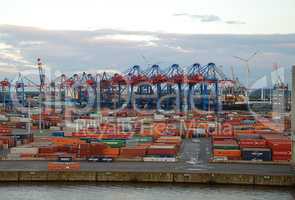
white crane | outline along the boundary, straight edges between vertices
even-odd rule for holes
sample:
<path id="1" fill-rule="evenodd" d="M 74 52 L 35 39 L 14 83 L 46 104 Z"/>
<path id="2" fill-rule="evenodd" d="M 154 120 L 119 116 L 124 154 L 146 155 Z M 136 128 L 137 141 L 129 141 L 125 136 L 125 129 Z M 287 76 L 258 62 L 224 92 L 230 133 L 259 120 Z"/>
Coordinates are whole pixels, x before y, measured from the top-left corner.
<path id="1" fill-rule="evenodd" d="M 250 87 L 249 85 L 250 69 L 249 63 L 258 53 L 258 51 L 257 51 L 254 53 L 247 59 L 236 56 L 232 56 L 235 58 L 245 63 L 246 65 L 247 76 L 246 79 L 246 92 L 247 102 L 248 100 L 248 91 Z"/>

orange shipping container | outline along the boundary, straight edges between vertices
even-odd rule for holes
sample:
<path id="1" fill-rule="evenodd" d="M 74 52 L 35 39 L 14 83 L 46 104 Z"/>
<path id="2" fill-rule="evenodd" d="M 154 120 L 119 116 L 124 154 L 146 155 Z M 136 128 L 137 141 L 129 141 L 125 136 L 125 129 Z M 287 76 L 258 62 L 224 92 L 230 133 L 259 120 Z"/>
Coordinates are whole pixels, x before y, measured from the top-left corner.
<path id="1" fill-rule="evenodd" d="M 78 162 L 69 162 L 65 163 L 61 162 L 48 162 L 48 170 L 51 171 L 71 171 L 80 170 L 80 163 Z"/>
<path id="2" fill-rule="evenodd" d="M 118 156 L 120 153 L 120 148 L 106 148 L 102 150 L 102 154 L 106 156 L 113 157 L 118 157 Z"/>
<path id="3" fill-rule="evenodd" d="M 81 140 L 78 138 L 64 138 L 58 137 L 60 138 L 48 138 L 48 140 L 56 144 L 62 145 L 66 145 L 69 144 L 67 145 L 78 144 L 83 144 L 87 142 Z"/>
<path id="4" fill-rule="evenodd" d="M 153 126 L 153 135 L 161 135 L 161 133 L 165 132 L 167 129 L 167 124 L 165 123 L 154 123 Z"/>
<path id="5" fill-rule="evenodd" d="M 241 155 L 241 151 L 239 150 L 226 150 L 214 149 L 213 154 L 216 157 L 222 157 L 220 156 L 227 157 L 240 157 Z"/>

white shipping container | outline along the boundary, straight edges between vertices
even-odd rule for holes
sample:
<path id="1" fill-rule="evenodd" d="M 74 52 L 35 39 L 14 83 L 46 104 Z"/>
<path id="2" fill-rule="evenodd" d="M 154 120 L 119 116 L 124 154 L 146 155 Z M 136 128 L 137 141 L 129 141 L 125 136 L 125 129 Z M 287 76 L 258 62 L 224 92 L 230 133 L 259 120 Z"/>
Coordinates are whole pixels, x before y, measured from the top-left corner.
<path id="1" fill-rule="evenodd" d="M 27 123 L 31 122 L 31 119 L 29 118 L 21 118 L 20 117 L 19 122 Z"/>
<path id="2" fill-rule="evenodd" d="M 51 125 L 50 130 L 55 131 L 59 131 L 60 129 L 60 127 L 56 126 L 52 126 Z"/>
<path id="3" fill-rule="evenodd" d="M 10 121 L 13 122 L 20 122 L 20 117 L 10 117 Z"/>
<path id="4" fill-rule="evenodd" d="M 101 114 L 97 114 L 93 113 L 88 115 L 92 118 L 101 118 L 102 117 Z"/>
<path id="5" fill-rule="evenodd" d="M 216 123 L 208 123 L 208 127 L 212 127 L 212 128 L 216 127 Z"/>
<path id="6" fill-rule="evenodd" d="M 40 114 L 40 109 L 38 108 L 34 108 L 30 110 L 30 113 L 34 115 Z"/>
<path id="7" fill-rule="evenodd" d="M 4 121 L 7 122 L 8 120 L 8 118 L 6 117 L 0 117 L 0 121 Z"/>
<path id="8" fill-rule="evenodd" d="M 179 136 L 162 136 L 158 139 L 162 139 L 167 140 L 165 139 L 170 140 L 168 139 L 177 140 L 181 140 L 181 137 Z"/>
<path id="9" fill-rule="evenodd" d="M 165 119 L 165 116 L 160 114 L 154 114 L 154 119 L 157 120 L 161 120 Z"/>
<path id="10" fill-rule="evenodd" d="M 10 151 L 11 154 L 23 154 L 21 153 L 28 154 L 37 154 L 38 152 L 38 148 L 34 147 L 13 147 L 15 148 L 11 148 Z"/>
<path id="11" fill-rule="evenodd" d="M 196 134 L 203 135 L 207 132 L 206 131 L 204 128 L 196 128 Z"/>
<path id="12" fill-rule="evenodd" d="M 169 158 L 161 157 L 163 158 L 159 157 L 145 157 L 142 159 L 146 162 L 175 162 L 177 161 L 176 158 L 173 157 Z"/>

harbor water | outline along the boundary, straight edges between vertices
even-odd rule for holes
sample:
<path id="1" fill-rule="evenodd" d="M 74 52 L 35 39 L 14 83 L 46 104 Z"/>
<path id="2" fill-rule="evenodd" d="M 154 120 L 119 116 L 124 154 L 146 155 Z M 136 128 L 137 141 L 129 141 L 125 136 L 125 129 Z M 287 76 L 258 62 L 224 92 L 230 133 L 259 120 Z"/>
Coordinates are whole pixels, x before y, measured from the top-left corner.
<path id="1" fill-rule="evenodd" d="M 5 184 L 0 184 L 0 200 L 63 200 L 67 199 L 76 200 L 95 200 L 99 199 L 108 200 L 129 200 L 133 199 L 140 200 L 178 200 L 182 199 L 191 200 L 208 200 L 212 199 L 225 200 L 273 200 L 288 200 L 295 199 L 294 188 L 255 187 L 247 186 L 224 186 L 202 185 L 182 185 L 160 184 L 146 184 L 138 183 L 134 184 L 116 183 L 52 183 L 7 183 Z"/>

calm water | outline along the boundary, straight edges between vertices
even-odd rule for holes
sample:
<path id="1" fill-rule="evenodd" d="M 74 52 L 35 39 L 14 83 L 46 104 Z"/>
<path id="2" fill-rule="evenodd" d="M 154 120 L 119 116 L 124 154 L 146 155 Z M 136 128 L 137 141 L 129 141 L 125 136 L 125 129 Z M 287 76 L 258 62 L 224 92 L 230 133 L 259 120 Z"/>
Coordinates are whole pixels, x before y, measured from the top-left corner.
<path id="1" fill-rule="evenodd" d="M 193 185 L 169 185 L 147 184 L 125 184 L 121 183 L 117 184 L 87 184 L 83 183 L 79 184 L 53 184 L 36 183 L 32 184 L 0 184 L 0 199 L 7 200 L 86 200 L 144 200 L 142 199 L 151 200 L 208 200 L 212 199 L 227 200 L 275 200 L 295 199 L 295 195 L 291 188 L 259 188 L 249 187 L 215 186 Z"/>

